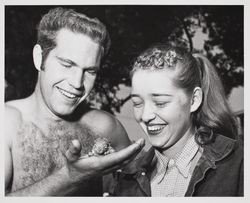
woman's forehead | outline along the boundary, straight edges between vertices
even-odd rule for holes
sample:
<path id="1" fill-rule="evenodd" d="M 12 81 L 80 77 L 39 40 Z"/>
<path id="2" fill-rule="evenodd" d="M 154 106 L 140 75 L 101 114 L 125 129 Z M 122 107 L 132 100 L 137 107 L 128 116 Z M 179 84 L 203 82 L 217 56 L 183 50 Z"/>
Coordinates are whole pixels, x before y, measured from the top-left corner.
<path id="1" fill-rule="evenodd" d="M 139 69 L 135 71 L 132 77 L 132 81 L 137 80 L 143 80 L 143 78 L 146 78 L 153 81 L 156 81 L 161 82 L 159 81 L 174 80 L 177 76 L 177 71 L 172 69 L 156 69 L 153 68 L 149 69 Z M 147 82 L 146 80 L 145 82 Z"/>
<path id="2" fill-rule="evenodd" d="M 148 89 L 152 91 L 166 91 L 166 89 L 174 89 L 178 88 L 174 85 L 174 79 L 173 81 L 174 75 L 175 74 L 173 71 L 165 70 L 159 70 L 155 71 L 149 70 L 140 70 L 135 72 L 132 78 L 132 87 L 134 90 L 139 89 L 137 90 L 144 89 Z"/>

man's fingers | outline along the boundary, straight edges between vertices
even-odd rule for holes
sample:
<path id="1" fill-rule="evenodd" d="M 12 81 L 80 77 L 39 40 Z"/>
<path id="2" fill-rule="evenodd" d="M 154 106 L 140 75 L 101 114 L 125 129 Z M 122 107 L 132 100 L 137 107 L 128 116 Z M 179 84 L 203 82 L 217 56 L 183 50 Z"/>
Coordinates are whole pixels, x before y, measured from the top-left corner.
<path id="1" fill-rule="evenodd" d="M 80 156 L 81 152 L 81 145 L 79 141 L 77 140 L 72 140 L 72 142 L 70 144 L 69 148 L 66 152 L 65 154 L 67 159 L 69 162 L 73 162 L 77 160 Z"/>
<path id="2" fill-rule="evenodd" d="M 114 165 L 118 165 L 123 166 L 129 163 L 141 150 L 144 146 L 145 145 L 145 141 L 144 139 L 140 139 L 138 140 L 126 148 L 123 149 L 115 153 L 108 155 L 101 160 L 101 162 L 106 163 L 106 168 L 112 167 Z"/>
<path id="3" fill-rule="evenodd" d="M 72 154 L 80 154 L 82 146 L 81 148 L 81 146 L 80 142 L 76 139 L 74 140 L 72 140 L 71 145 L 70 143 L 69 149 Z"/>
<path id="4" fill-rule="evenodd" d="M 93 170 L 99 170 L 103 171 L 103 170 L 115 167 L 117 164 L 120 168 L 124 163 L 128 163 L 130 159 L 140 152 L 143 147 L 145 144 L 145 140 L 143 139 L 139 139 L 139 140 L 127 147 L 117 152 L 103 156 L 93 157 L 86 158 L 82 157 L 76 162 L 73 163 L 75 167 L 79 170 L 81 170 L 93 168 Z"/>

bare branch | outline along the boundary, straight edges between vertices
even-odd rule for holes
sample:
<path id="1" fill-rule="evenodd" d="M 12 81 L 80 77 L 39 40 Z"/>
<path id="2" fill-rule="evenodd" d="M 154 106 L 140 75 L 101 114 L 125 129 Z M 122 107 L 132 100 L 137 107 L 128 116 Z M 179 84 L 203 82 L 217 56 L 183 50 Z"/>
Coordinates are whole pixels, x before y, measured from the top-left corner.
<path id="1" fill-rule="evenodd" d="M 193 42 L 191 34 L 189 33 L 188 26 L 185 21 L 184 19 L 178 18 L 178 20 L 181 24 L 186 35 L 188 39 L 189 43 L 189 47 L 190 51 L 193 51 Z"/>

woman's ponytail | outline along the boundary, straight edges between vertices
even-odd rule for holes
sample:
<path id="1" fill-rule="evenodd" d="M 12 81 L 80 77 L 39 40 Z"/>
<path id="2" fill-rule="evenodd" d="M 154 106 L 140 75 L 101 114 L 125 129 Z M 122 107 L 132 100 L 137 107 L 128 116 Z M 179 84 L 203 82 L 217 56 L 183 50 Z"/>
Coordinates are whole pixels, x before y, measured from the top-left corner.
<path id="1" fill-rule="evenodd" d="M 235 120 L 228 105 L 223 86 L 218 74 L 213 64 L 204 56 L 200 54 L 192 54 L 196 61 L 197 68 L 200 73 L 200 78 L 201 88 L 203 91 L 203 101 L 200 109 L 194 117 L 195 121 L 194 122 L 198 124 L 197 127 L 197 132 L 199 139 L 198 139 L 203 145 L 210 141 L 215 137 L 211 136 L 218 133 L 231 138 L 235 138 L 237 130 Z"/>

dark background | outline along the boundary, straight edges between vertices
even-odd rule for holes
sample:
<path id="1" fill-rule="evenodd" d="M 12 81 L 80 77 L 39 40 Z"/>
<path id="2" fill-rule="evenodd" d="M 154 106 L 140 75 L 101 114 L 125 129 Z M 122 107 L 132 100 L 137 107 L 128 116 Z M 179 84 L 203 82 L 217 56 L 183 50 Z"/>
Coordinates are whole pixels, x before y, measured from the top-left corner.
<path id="1" fill-rule="evenodd" d="M 115 6 L 79 6 L 75 5 L 73 6 L 65 6 L 92 17 L 97 17 L 106 25 L 110 33 L 112 42 L 111 49 L 103 64 L 98 76 L 94 91 L 90 98 L 90 102 L 95 100 L 99 105 L 101 109 L 108 111 L 112 113 L 119 112 L 121 107 L 129 98 L 117 98 L 117 92 L 119 89 L 119 84 L 130 85 L 129 72 L 134 58 L 143 50 L 153 43 L 171 41 L 186 46 L 191 52 L 193 49 L 193 39 L 196 28 L 202 28 L 203 32 L 208 34 L 208 38 L 205 42 L 203 52 L 216 66 L 222 79 L 227 96 L 231 93 L 232 88 L 244 85 L 244 71 L 243 58 L 244 60 L 243 34 L 244 6 L 169 6 L 165 5 L 153 6 L 135 6 L 123 5 Z M 33 65 L 32 54 L 32 49 L 36 42 L 36 27 L 43 14 L 47 13 L 53 6 L 5 6 L 5 82 L 6 86 L 5 91 L 5 101 L 22 98 L 31 94 L 34 89 L 37 77 L 37 72 Z"/>

